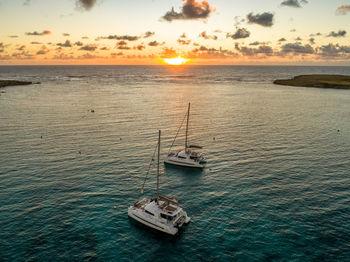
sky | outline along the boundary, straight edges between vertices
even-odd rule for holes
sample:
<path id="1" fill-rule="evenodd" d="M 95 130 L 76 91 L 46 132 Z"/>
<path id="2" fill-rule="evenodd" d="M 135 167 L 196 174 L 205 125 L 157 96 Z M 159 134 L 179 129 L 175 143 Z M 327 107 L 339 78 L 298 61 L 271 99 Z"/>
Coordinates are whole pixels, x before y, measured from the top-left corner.
<path id="1" fill-rule="evenodd" d="M 237 65 L 350 65 L 350 0 L 210 0 L 204 1 L 194 0 L 21 0 L 0 0 L 0 65 L 29 65 L 54 64 L 71 65 L 78 64 L 153 65 L 164 64 L 164 59 L 181 56 L 189 60 L 188 64 Z"/>

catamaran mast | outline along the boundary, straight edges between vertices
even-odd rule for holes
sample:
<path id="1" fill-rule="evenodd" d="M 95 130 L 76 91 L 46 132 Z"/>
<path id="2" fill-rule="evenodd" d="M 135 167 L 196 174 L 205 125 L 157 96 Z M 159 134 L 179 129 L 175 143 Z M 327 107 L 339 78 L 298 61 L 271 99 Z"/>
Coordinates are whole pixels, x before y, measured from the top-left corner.
<path id="1" fill-rule="evenodd" d="M 188 136 L 188 128 L 189 122 L 190 106 L 190 102 L 188 105 L 187 119 L 186 130 L 185 145 L 185 151 L 187 151 L 188 145 L 187 146 Z"/>
<path id="2" fill-rule="evenodd" d="M 159 130 L 158 146 L 158 152 L 157 167 L 157 199 L 159 199 L 159 171 L 160 163 L 159 165 L 160 161 L 160 144 L 161 130 Z"/>

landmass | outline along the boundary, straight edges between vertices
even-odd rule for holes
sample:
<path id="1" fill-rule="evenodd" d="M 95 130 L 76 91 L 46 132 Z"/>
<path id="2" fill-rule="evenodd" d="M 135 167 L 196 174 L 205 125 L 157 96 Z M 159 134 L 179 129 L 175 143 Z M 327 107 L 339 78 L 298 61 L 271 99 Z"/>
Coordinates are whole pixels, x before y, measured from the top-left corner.
<path id="1" fill-rule="evenodd" d="M 25 85 L 36 84 L 38 83 L 34 83 L 29 81 L 25 81 L 11 80 L 0 80 L 0 88 L 8 86 Z"/>
<path id="2" fill-rule="evenodd" d="M 329 75 L 319 74 L 315 74 L 313 75 L 300 75 L 295 77 L 291 79 L 284 79 L 276 80 L 272 83 L 279 85 L 283 85 L 303 87 L 329 88 L 340 89 L 350 89 L 350 76 L 342 75 Z"/>

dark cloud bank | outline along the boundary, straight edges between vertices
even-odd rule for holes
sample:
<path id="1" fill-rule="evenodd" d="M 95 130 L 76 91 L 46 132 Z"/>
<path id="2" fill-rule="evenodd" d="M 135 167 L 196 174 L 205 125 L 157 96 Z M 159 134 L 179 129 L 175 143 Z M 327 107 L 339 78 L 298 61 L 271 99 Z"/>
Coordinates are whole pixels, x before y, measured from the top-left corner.
<path id="1" fill-rule="evenodd" d="M 292 7 L 297 8 L 301 8 L 302 6 L 302 4 L 306 4 L 309 2 L 305 0 L 286 0 L 282 2 L 281 5 L 284 6 Z"/>
<path id="2" fill-rule="evenodd" d="M 77 7 L 87 11 L 92 9 L 96 3 L 97 0 L 77 0 L 76 3 Z"/>
<path id="3" fill-rule="evenodd" d="M 170 22 L 174 20 L 182 20 L 201 19 L 205 19 L 209 17 L 210 13 L 214 11 L 214 9 L 210 6 L 208 2 L 206 1 L 197 2 L 196 0 L 184 0 L 185 3 L 183 5 L 180 12 L 176 12 L 173 7 L 170 11 L 168 11 L 163 17 L 162 15 L 162 20 L 164 20 Z"/>
<path id="4" fill-rule="evenodd" d="M 273 26 L 273 22 L 274 14 L 273 14 L 269 12 L 263 12 L 265 13 L 257 14 L 250 13 L 247 15 L 247 19 L 248 23 L 253 24 L 257 24 L 265 27 L 269 27 Z"/>

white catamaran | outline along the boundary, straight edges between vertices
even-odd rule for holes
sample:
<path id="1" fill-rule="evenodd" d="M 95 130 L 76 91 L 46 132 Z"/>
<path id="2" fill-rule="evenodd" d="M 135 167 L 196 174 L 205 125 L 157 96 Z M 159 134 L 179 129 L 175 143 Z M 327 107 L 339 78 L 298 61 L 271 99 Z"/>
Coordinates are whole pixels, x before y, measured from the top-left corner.
<path id="1" fill-rule="evenodd" d="M 188 130 L 190 111 L 190 102 L 188 105 L 187 118 L 186 131 L 185 142 L 185 146 L 184 150 L 181 150 L 177 152 L 170 152 L 170 149 L 167 157 L 164 161 L 165 163 L 180 166 L 187 167 L 200 168 L 204 168 L 204 164 L 206 163 L 203 153 L 193 151 L 196 149 L 202 149 L 202 147 L 200 146 L 192 145 L 188 145 Z M 178 133 L 177 133 L 174 139 L 173 143 L 173 145 L 175 141 Z M 181 129 L 182 123 L 181 125 L 179 130 Z"/>
<path id="2" fill-rule="evenodd" d="M 135 220 L 147 226 L 160 231 L 173 235 L 177 234 L 180 228 L 186 223 L 190 222 L 190 217 L 188 217 L 186 212 L 178 205 L 178 201 L 170 198 L 163 195 L 159 194 L 159 168 L 160 146 L 160 139 L 161 131 L 159 130 L 158 146 L 157 179 L 157 194 L 156 198 L 148 199 L 144 198 L 138 201 L 128 208 L 128 215 Z M 143 186 L 140 192 L 143 193 Z"/>

